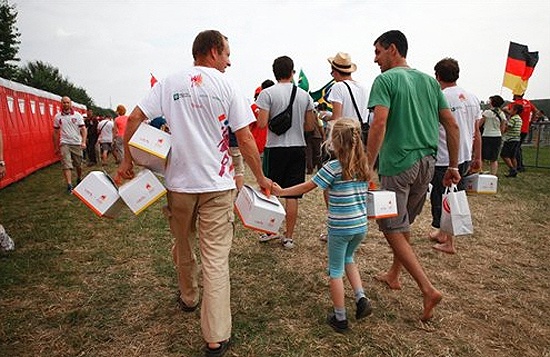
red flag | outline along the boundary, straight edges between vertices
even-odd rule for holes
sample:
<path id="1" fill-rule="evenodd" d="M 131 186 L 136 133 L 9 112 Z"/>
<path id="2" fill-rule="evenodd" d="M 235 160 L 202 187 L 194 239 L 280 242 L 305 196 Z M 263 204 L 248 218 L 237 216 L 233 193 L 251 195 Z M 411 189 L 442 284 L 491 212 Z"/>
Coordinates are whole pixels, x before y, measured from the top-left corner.
<path id="1" fill-rule="evenodd" d="M 528 46 L 512 42 L 510 43 L 504 78 L 503 82 L 503 86 L 512 90 L 514 94 L 523 95 L 527 89 L 528 79 L 530 78 L 539 59 L 538 52 L 528 52 Z"/>
<path id="2" fill-rule="evenodd" d="M 157 80 L 151 72 L 151 75 L 150 84 L 152 88 L 155 84 L 155 83 L 159 82 Z"/>

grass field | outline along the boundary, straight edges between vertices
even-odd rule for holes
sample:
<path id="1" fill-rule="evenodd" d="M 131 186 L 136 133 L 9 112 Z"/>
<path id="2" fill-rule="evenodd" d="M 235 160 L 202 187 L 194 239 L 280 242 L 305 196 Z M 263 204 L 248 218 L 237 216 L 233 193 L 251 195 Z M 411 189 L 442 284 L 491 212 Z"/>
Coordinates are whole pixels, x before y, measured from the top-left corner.
<path id="1" fill-rule="evenodd" d="M 483 356 L 550 356 L 550 273 L 548 240 L 550 209 L 550 170 L 531 169 L 514 179 L 500 178 L 498 195 L 469 196 L 475 229 L 475 235 L 457 238 L 458 254 L 451 256 L 435 251 L 426 237 L 430 227 L 429 201 L 412 229 L 413 245 L 433 284 L 445 294 L 430 325 L 421 324 L 418 319 L 422 308 L 420 292 L 409 275 L 402 275 L 402 291 L 392 291 L 372 278 L 389 267 L 392 252 L 372 220 L 368 235 L 357 256 L 367 295 L 373 300 L 374 314 L 358 323 L 351 317 L 351 331 L 345 335 L 337 334 L 324 323 L 330 304 L 326 272 L 326 246 L 317 239 L 324 228 L 324 208 L 321 192 L 314 191 L 301 201 L 294 251 L 287 251 L 275 242 L 259 244 L 255 233 L 237 224 L 231 259 L 232 287 L 233 345 L 230 356 L 462 356 L 466 357 Z M 0 191 L 0 221 L 17 244 L 14 252 L 0 254 L 0 356 L 199 356 L 202 343 L 198 311 L 188 315 L 179 311 L 175 302 L 177 287 L 170 255 L 171 239 L 161 208 L 166 202 L 164 198 L 136 217 L 127 210 L 115 220 L 99 219 L 75 197 L 65 194 L 58 163 Z M 347 284 L 347 307 L 353 317 L 353 295 Z"/>

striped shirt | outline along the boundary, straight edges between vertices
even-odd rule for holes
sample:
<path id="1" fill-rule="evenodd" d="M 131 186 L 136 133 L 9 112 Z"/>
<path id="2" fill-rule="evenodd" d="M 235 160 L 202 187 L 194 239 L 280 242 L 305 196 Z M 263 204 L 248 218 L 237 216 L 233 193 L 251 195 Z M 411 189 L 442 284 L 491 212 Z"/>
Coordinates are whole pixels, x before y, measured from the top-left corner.
<path id="1" fill-rule="evenodd" d="M 328 189 L 329 196 L 328 203 L 328 212 L 327 225 L 329 234 L 340 235 L 351 235 L 355 234 L 366 233 L 367 229 L 367 205 L 366 201 L 367 187 L 367 182 L 363 181 L 350 180 L 342 181 L 342 169 L 338 160 L 331 160 L 324 165 L 312 178 L 312 182 L 323 190 Z"/>
<path id="2" fill-rule="evenodd" d="M 521 128 L 522 124 L 522 120 L 520 116 L 516 114 L 509 119 L 507 125 L 507 130 L 504 134 L 503 137 L 503 141 L 520 141 Z"/>

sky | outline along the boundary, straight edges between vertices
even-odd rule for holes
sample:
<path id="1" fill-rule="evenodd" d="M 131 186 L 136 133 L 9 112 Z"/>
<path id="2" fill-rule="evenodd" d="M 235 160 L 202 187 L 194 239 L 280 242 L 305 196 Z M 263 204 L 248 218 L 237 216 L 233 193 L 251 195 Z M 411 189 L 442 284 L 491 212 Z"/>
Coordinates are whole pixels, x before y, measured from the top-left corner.
<path id="1" fill-rule="evenodd" d="M 550 0 L 499 1 L 483 0 L 432 0 L 333 0 L 329 1 L 271 0 L 242 1 L 142 0 L 8 0 L 18 10 L 17 23 L 21 42 L 18 56 L 21 65 L 38 60 L 54 65 L 72 83 L 85 89 L 97 106 L 109 109 L 123 103 L 130 111 L 149 90 L 151 73 L 159 80 L 192 64 L 191 46 L 195 36 L 202 30 L 217 29 L 229 38 L 231 67 L 226 70 L 226 75 L 232 79 L 246 96 L 252 100 L 255 88 L 265 79 L 274 79 L 271 67 L 275 58 L 286 54 L 294 60 L 297 80 L 299 71 L 303 70 L 313 91 L 319 89 L 331 79 L 328 58 L 341 51 L 349 53 L 358 69 L 352 77 L 369 88 L 380 71 L 374 60 L 373 40 L 388 30 L 400 29 L 408 38 L 409 48 L 407 59 L 409 66 L 433 75 L 433 66 L 444 57 L 456 58 L 460 66 L 459 85 L 485 101 L 492 95 L 499 94 L 509 101 L 512 95 L 509 89 L 501 88 L 510 40 L 528 46 L 530 51 L 538 51 L 540 59 L 530 80 L 525 97 L 529 99 L 550 98 Z"/>

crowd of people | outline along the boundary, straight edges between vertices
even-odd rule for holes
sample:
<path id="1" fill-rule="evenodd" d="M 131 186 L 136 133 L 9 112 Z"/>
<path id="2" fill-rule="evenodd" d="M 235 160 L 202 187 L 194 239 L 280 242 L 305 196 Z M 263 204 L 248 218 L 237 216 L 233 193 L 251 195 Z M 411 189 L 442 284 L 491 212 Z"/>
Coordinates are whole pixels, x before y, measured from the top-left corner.
<path id="1" fill-rule="evenodd" d="M 380 188 L 396 192 L 398 216 L 376 220 L 393 253 L 393 261 L 388 271 L 375 277 L 391 289 L 401 289 L 400 275 L 403 268 L 414 278 L 422 294 L 422 321 L 430 320 L 443 295 L 430 281 L 411 245 L 411 225 L 422 210 L 430 182 L 433 188 L 430 195 L 433 231 L 427 236 L 435 242 L 434 249 L 451 254 L 456 252 L 452 235 L 440 230 L 441 200 L 444 188 L 456 183 L 461 190 L 461 177 L 472 171 L 482 171 L 483 162 L 489 163 L 489 173 L 497 174 L 499 154 L 509 168 L 508 177 L 514 177 L 524 169 L 520 145 L 528 135 L 531 118 L 539 115 L 538 109 L 520 94 L 507 106 L 498 94 L 489 98 L 490 108 L 483 111 L 476 96 L 458 86 L 459 63 L 451 58 L 442 59 L 434 67 L 435 77 L 411 68 L 407 62 L 408 43 L 404 33 L 395 30 L 384 33 L 374 41 L 374 60 L 382 72 L 374 80 L 369 94 L 366 86 L 351 77 L 358 67 L 347 52 L 339 52 L 328 60 L 334 82 L 328 98 L 332 111 L 323 102 L 316 107 L 309 94 L 294 84 L 294 61 L 288 56 L 277 57 L 271 65 L 276 82 L 267 79 L 256 91 L 253 106 L 223 72 L 231 65 L 228 38 L 214 29 L 198 33 L 192 48 L 194 65 L 164 79 L 141 100 L 127 117 L 124 105 L 116 107 L 117 118 L 97 117 L 90 112 L 83 116 L 72 110 L 70 97 L 62 97 L 62 109 L 54 119 L 54 149 L 61 157 L 63 176 L 69 193 L 73 190 L 72 171 L 76 172 L 76 185 L 82 178 L 82 164 L 106 166 L 110 154 L 119 166 L 117 172 L 124 179 L 134 178 L 134 166 L 128 142 L 141 123 L 148 122 L 172 134 L 171 157 L 166 167 L 165 184 L 168 191 L 165 211 L 174 241 L 171 254 L 176 268 L 179 292 L 176 303 L 183 312 L 194 312 L 199 306 L 205 356 L 223 356 L 230 347 L 232 326 L 230 299 L 229 255 L 234 231 L 233 204 L 237 190 L 243 185 L 244 163 L 248 166 L 260 188 L 284 199 L 286 218 L 282 234 L 261 234 L 260 243 L 278 239 L 284 249 L 294 249 L 299 198 L 316 187 L 323 190 L 327 212 L 326 231 L 321 233 L 322 240 L 327 241 L 330 297 L 333 305 L 326 322 L 338 333 L 349 329 L 345 300 L 343 276 L 347 276 L 355 295 L 355 319 L 362 319 L 373 311 L 354 258 L 357 248 L 367 235 L 366 196 L 372 176 L 377 172 Z M 292 125 L 285 131 L 277 134 L 269 128 L 270 120 L 288 108 L 292 111 Z M 0 140 L 0 180 L 5 173 Z M 195 251 L 197 237 L 201 268 Z"/>

